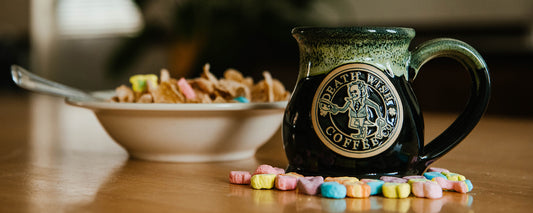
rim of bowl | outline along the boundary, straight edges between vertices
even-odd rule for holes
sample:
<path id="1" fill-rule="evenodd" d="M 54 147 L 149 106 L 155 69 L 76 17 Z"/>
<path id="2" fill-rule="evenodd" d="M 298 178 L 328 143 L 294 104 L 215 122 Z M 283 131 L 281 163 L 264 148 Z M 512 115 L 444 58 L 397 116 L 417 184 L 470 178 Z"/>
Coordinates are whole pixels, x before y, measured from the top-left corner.
<path id="1" fill-rule="evenodd" d="M 169 104 L 161 103 L 121 103 L 102 101 L 97 101 L 86 99 L 65 98 L 65 102 L 70 105 L 95 110 L 127 110 L 144 111 L 148 110 L 152 111 L 156 110 L 157 111 L 225 111 L 248 110 L 284 109 L 289 101 L 268 102 L 260 103 L 211 103 L 207 104 L 203 103 L 188 103 L 184 104 L 174 103 Z M 105 100 L 110 99 L 114 94 L 114 90 L 108 90 L 104 91 L 100 91 L 92 92 L 91 94 L 97 97 L 103 98 Z"/>

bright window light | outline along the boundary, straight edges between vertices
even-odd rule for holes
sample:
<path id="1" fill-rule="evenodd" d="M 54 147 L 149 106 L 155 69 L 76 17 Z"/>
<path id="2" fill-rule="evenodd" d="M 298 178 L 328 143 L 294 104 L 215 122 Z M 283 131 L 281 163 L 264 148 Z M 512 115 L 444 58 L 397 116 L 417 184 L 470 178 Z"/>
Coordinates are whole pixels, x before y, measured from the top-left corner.
<path id="1" fill-rule="evenodd" d="M 61 37 L 76 38 L 87 38 L 128 35 L 132 35 L 139 31 L 142 27 L 142 16 L 139 10 L 131 0 L 59 0 L 57 7 L 57 16 L 58 32 Z"/>

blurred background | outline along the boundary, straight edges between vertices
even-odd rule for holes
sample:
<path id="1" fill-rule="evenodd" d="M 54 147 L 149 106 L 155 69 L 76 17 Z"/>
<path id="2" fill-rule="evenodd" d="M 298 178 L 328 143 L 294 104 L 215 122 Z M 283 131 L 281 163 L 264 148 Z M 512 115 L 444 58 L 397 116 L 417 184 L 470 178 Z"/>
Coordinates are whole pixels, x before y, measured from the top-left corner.
<path id="1" fill-rule="evenodd" d="M 174 77 L 196 77 L 204 63 L 210 63 L 212 72 L 219 76 L 226 68 L 234 68 L 259 80 L 262 70 L 268 70 L 291 90 L 296 82 L 298 62 L 298 47 L 290 32 L 293 27 L 305 25 L 330 26 L 399 26 L 416 28 L 417 34 L 411 48 L 429 39 L 441 37 L 453 37 L 469 43 L 480 52 L 488 64 L 493 80 L 493 96 L 487 113 L 503 116 L 533 117 L 533 96 L 531 92 L 533 53 L 533 0 L 438 0 L 426 1 L 408 0 L 404 1 L 386 0 L 363 1 L 355 0 L 268 0 L 64 0 L 0 0 L 0 64 L 2 101 L 9 101 L 11 97 L 26 97 L 29 93 L 16 87 L 11 81 L 9 68 L 11 64 L 19 64 L 38 74 L 63 83 L 88 90 L 112 89 L 121 84 L 126 84 L 130 75 L 141 73 L 159 73 L 160 68 L 168 68 Z M 468 98 L 470 79 L 459 63 L 446 58 L 439 58 L 426 64 L 414 84 L 416 93 L 424 111 L 451 112 L 461 112 Z"/>

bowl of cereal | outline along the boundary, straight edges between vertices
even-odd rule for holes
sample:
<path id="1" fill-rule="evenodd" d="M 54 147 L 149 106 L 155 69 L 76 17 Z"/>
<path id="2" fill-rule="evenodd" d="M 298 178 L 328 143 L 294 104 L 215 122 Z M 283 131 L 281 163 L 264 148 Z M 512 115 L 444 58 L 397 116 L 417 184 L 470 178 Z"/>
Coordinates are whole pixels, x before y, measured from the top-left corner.
<path id="1" fill-rule="evenodd" d="M 289 94 L 278 80 L 272 78 L 268 72 L 263 73 L 264 79 L 256 83 L 234 70 L 227 70 L 222 78 L 218 79 L 211 74 L 207 65 L 201 77 L 193 79 L 172 79 L 166 70 L 162 70 L 160 77 L 153 75 L 137 75 L 130 78 L 131 86 L 122 85 L 115 90 L 93 92 L 88 95 L 69 96 L 65 99 L 67 104 L 92 110 L 100 123 L 111 138 L 128 152 L 131 157 L 144 160 L 168 162 L 203 162 L 237 160 L 252 157 L 260 146 L 267 142 L 279 130 Z M 66 96 L 57 92 L 43 91 L 49 93 Z M 21 77 L 16 84 L 25 80 Z"/>

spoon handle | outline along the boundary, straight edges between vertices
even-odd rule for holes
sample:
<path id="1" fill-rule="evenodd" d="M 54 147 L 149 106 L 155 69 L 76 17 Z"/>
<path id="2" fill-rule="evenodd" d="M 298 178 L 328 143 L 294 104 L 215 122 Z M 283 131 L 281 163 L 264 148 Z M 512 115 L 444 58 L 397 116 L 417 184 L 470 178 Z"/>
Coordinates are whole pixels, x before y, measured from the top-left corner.
<path id="1" fill-rule="evenodd" d="M 20 87 L 27 89 L 31 91 L 69 98 L 78 99 L 101 100 L 81 90 L 64 85 L 44 78 L 32 73 L 17 65 L 12 65 L 11 68 L 12 80 Z"/>

